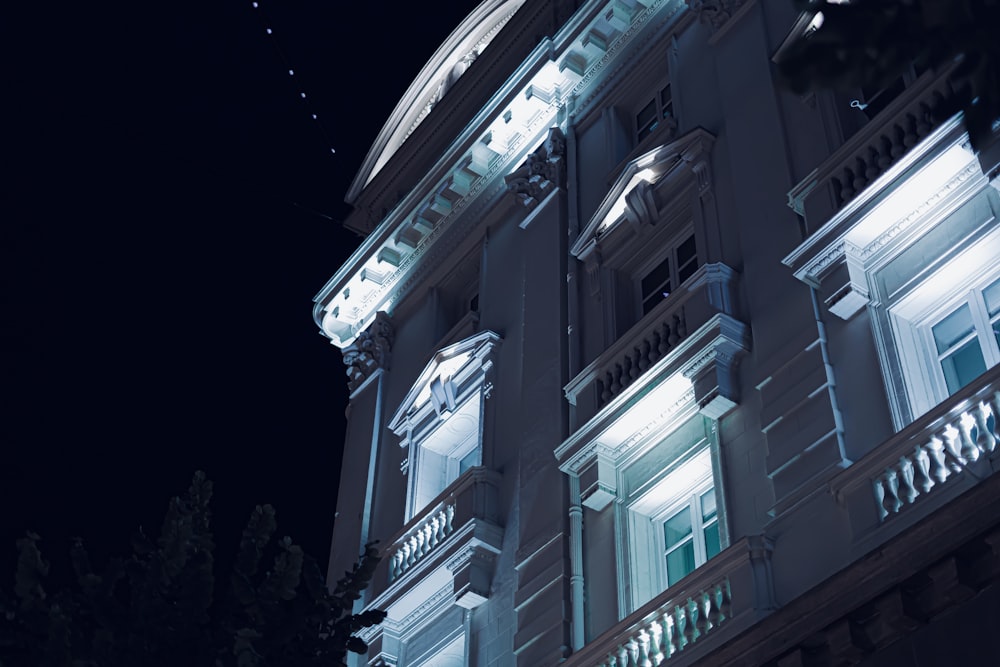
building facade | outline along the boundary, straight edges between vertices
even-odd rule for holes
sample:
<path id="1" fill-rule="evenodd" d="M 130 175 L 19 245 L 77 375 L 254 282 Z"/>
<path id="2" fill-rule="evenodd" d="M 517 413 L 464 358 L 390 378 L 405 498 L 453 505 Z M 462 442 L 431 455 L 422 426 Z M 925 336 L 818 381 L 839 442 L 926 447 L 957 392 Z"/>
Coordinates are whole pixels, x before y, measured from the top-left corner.
<path id="1" fill-rule="evenodd" d="M 997 414 L 1000 409 L 1000 198 L 994 149 L 972 150 L 959 115 L 946 114 L 954 83 L 950 70 L 910 72 L 884 91 L 796 96 L 778 86 L 775 65 L 785 45 L 819 23 L 782 0 L 484 0 L 432 57 L 389 118 L 346 196 L 355 209 L 346 224 L 364 239 L 315 298 L 315 321 L 343 354 L 351 393 L 330 571 L 333 582 L 355 562 L 363 544 L 378 539 L 384 558 L 361 606 L 388 610 L 386 623 L 363 634 L 371 650 L 355 664 L 400 666 L 879 665 L 985 664 L 1000 617 L 1000 487 Z"/>

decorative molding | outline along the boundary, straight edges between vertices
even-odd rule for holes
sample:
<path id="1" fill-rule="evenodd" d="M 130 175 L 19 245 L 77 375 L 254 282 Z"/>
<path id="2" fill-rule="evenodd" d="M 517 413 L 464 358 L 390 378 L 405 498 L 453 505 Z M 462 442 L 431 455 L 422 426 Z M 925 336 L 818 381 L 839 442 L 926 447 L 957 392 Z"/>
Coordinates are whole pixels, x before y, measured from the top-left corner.
<path id="1" fill-rule="evenodd" d="M 394 331 L 389 318 L 385 313 L 378 312 L 368 329 L 359 334 L 352 344 L 342 349 L 343 361 L 347 367 L 348 385 L 349 390 L 353 392 L 378 370 L 388 370 L 391 350 L 394 340 Z"/>
<path id="2" fill-rule="evenodd" d="M 690 9 L 697 15 L 700 23 L 710 26 L 713 32 L 720 30 L 748 0 L 685 0 Z"/>
<path id="3" fill-rule="evenodd" d="M 566 163 L 565 165 L 566 139 L 559 127 L 551 127 L 542 146 L 529 154 L 523 164 L 504 178 L 508 190 L 529 211 L 533 209 L 552 192 L 565 187 Z"/>

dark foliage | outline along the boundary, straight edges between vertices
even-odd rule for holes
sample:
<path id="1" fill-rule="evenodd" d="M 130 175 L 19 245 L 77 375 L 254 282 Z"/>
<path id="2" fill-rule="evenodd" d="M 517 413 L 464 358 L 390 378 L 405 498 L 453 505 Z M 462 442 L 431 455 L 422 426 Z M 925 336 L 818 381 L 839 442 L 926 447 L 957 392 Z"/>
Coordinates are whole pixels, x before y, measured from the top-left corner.
<path id="1" fill-rule="evenodd" d="M 112 559 L 100 574 L 93 572 L 81 541 L 77 541 L 70 552 L 77 585 L 51 594 L 44 587 L 49 568 L 38 547 L 39 537 L 32 533 L 16 541 L 19 554 L 13 593 L 0 588 L 0 667 L 95 667 L 156 666 L 257 667 L 343 665 L 348 650 L 363 654 L 368 646 L 353 633 L 382 622 L 386 613 L 376 610 L 353 615 L 352 608 L 371 578 L 380 556 L 372 544 L 367 546 L 358 563 L 329 591 L 316 561 L 288 538 L 275 539 L 276 523 L 274 509 L 267 505 L 254 508 L 244 532 L 222 596 L 217 600 L 209 504 L 213 484 L 199 471 L 185 496 L 170 500 L 159 538 L 153 541 L 140 531 L 133 537 L 131 557 Z"/>
<path id="2" fill-rule="evenodd" d="M 993 124 L 1000 116 L 1000 41 L 995 34 L 1000 16 L 1000 0 L 856 0 L 830 3 L 826 0 L 792 0 L 799 10 L 812 13 L 822 11 L 823 19 L 820 28 L 795 42 L 778 64 L 779 71 L 789 89 L 799 93 L 822 90 L 855 91 L 862 87 L 882 88 L 892 82 L 909 66 L 937 69 L 956 64 L 953 80 L 958 83 L 954 109 L 964 111 L 964 121 L 974 147 L 983 146 L 993 133 Z"/>

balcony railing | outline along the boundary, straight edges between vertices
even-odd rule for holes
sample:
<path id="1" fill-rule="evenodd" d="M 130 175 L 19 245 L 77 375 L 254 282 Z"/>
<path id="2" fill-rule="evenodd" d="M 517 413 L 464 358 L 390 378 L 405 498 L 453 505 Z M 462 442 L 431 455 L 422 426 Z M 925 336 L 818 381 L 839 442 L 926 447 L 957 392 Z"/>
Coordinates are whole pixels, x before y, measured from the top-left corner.
<path id="1" fill-rule="evenodd" d="M 698 646 L 710 651 L 713 637 L 720 636 L 722 630 L 731 627 L 737 631 L 762 618 L 774 607 L 770 569 L 770 543 L 759 536 L 740 540 L 643 607 L 569 657 L 564 664 L 571 667 L 647 667 L 659 665 L 675 657 L 692 653 Z"/>
<path id="2" fill-rule="evenodd" d="M 794 188 L 788 194 L 789 206 L 809 220 L 811 230 L 817 229 L 901 158 L 912 148 L 952 114 L 948 103 L 954 94 L 949 79 L 952 67 L 938 73 L 927 72 L 916 81 Z"/>
<path id="3" fill-rule="evenodd" d="M 724 264 L 710 264 L 700 267 L 684 286 L 659 304 L 584 369 L 565 388 L 567 397 L 572 404 L 577 405 L 577 396 L 593 391 L 594 410 L 600 409 L 635 381 L 653 365 L 672 351 L 677 344 L 703 324 L 716 312 L 734 315 L 736 272 Z"/>
<path id="4" fill-rule="evenodd" d="M 467 541 L 474 540 L 479 545 L 498 549 L 503 534 L 499 524 L 499 474 L 483 467 L 475 467 L 468 470 L 408 522 L 383 550 L 383 558 L 373 580 L 375 591 L 379 593 L 405 585 L 406 575 L 419 569 L 422 564 L 449 557 Z"/>
<path id="5" fill-rule="evenodd" d="M 876 509 L 879 525 L 924 499 L 939 493 L 964 477 L 978 478 L 992 473 L 995 466 L 989 461 L 1000 457 L 1000 366 L 996 366 L 967 387 L 895 435 L 833 480 L 832 487 L 840 498 L 869 496 Z M 864 524 L 858 517 L 851 517 L 854 524 Z"/>

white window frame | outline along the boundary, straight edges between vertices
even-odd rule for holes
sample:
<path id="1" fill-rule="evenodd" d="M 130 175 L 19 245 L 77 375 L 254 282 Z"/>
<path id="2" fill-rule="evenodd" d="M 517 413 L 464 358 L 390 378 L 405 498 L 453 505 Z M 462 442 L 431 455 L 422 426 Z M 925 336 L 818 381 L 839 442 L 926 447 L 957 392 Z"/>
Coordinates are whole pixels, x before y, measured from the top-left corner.
<path id="1" fill-rule="evenodd" d="M 904 298 L 888 309 L 893 337 L 899 355 L 910 407 L 915 419 L 950 396 L 932 332 L 933 327 L 965 304 L 970 307 L 987 370 L 1000 363 L 1000 354 L 981 292 L 1000 278 L 1000 265 L 996 265 L 994 249 L 1000 246 L 1000 229 L 996 229 L 966 251 L 957 256 Z"/>
<path id="2" fill-rule="evenodd" d="M 622 557 L 619 566 L 627 576 L 627 599 L 621 600 L 620 615 L 624 617 L 676 583 L 668 578 L 664 526 L 667 520 L 689 505 L 710 489 L 714 489 L 716 496 L 716 521 L 719 528 L 720 551 L 729 545 L 717 447 L 708 439 L 702 439 L 646 483 L 642 492 L 626 502 L 620 524 L 625 527 L 624 543 L 619 551 Z M 692 539 L 695 544 L 695 571 L 708 561 L 699 505 L 696 512 L 698 521 L 692 523 Z"/>

